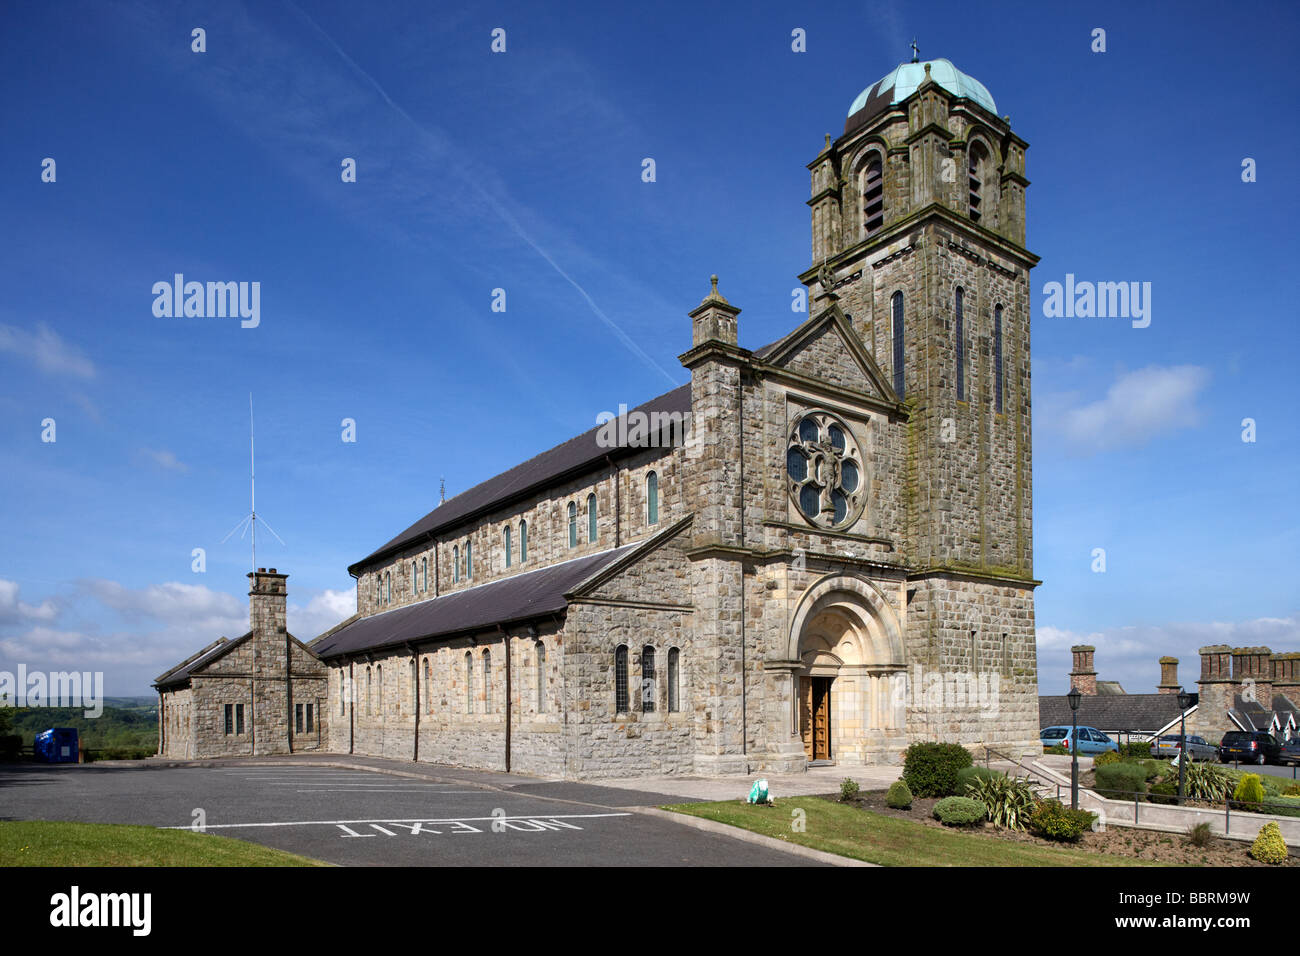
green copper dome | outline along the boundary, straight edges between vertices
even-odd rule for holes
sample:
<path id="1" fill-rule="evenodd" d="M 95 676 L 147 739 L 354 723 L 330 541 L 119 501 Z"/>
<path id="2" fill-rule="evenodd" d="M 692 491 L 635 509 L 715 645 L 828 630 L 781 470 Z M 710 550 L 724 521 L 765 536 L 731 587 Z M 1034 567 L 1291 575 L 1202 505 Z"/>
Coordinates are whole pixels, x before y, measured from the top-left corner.
<path id="1" fill-rule="evenodd" d="M 955 95 L 969 98 L 993 114 L 997 113 L 995 102 L 986 87 L 977 80 L 959 70 L 946 58 L 925 61 L 902 63 L 880 80 L 861 92 L 853 102 L 847 114 L 851 117 L 869 106 L 873 107 L 872 114 L 883 110 L 886 106 L 902 102 L 924 82 L 926 66 L 930 67 L 930 76 L 936 83 Z"/>

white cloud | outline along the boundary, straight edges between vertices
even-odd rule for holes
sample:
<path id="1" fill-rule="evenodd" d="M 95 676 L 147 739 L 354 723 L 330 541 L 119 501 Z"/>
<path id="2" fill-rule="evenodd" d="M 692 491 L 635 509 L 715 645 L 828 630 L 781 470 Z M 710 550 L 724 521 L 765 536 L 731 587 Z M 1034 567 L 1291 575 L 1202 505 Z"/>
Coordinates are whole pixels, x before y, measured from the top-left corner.
<path id="1" fill-rule="evenodd" d="M 81 351 L 67 343 L 46 324 L 40 322 L 34 332 L 7 325 L 0 324 L 0 352 L 11 352 L 28 361 L 46 373 L 86 379 L 94 378 L 96 374 L 95 366 Z"/>
<path id="2" fill-rule="evenodd" d="M 22 602 L 18 598 L 20 587 L 17 582 L 0 579 L 0 624 L 21 620 L 36 620 L 48 622 L 52 621 L 58 616 L 58 606 L 48 598 L 39 605 L 32 605 Z"/>
<path id="3" fill-rule="evenodd" d="M 249 627 L 246 604 L 234 596 L 199 585 L 169 582 L 138 589 L 129 589 L 118 582 L 105 579 L 90 579 L 79 582 L 80 589 L 133 623 L 153 621 L 210 633 L 204 644 L 223 634 L 234 637 L 245 633 Z"/>
<path id="4" fill-rule="evenodd" d="M 302 642 L 309 642 L 356 612 L 356 593 L 354 589 L 342 590 L 326 589 L 313 596 L 304 607 L 290 603 L 287 609 L 289 631 Z"/>
<path id="5" fill-rule="evenodd" d="M 1197 425 L 1202 417 L 1195 401 L 1210 379 L 1208 370 L 1198 366 L 1185 365 L 1168 367 L 1150 366 L 1120 375 L 1109 388 L 1104 398 L 1078 406 L 1079 392 L 1046 397 L 1040 405 L 1039 425 L 1049 432 L 1062 434 L 1076 454 L 1089 455 L 1119 447 L 1145 445 L 1160 434 Z"/>
<path id="6" fill-rule="evenodd" d="M 140 453 L 154 463 L 165 470 L 183 473 L 188 472 L 189 466 L 178 460 L 175 454 L 169 450 L 142 448 Z"/>
<path id="7" fill-rule="evenodd" d="M 1265 617 L 1241 621 L 1172 622 L 1165 624 L 1109 628 L 1088 633 L 1047 626 L 1037 627 L 1038 671 L 1041 694 L 1056 694 L 1068 691 L 1068 674 L 1072 667 L 1071 645 L 1083 644 L 1095 646 L 1094 664 L 1100 680 L 1119 681 L 1128 693 L 1153 693 L 1160 679 L 1159 657 L 1171 656 L 1179 658 L 1178 677 L 1184 687 L 1194 691 L 1200 671 L 1199 648 L 1206 645 L 1266 646 L 1278 653 L 1300 649 L 1300 617 L 1278 618 Z"/>

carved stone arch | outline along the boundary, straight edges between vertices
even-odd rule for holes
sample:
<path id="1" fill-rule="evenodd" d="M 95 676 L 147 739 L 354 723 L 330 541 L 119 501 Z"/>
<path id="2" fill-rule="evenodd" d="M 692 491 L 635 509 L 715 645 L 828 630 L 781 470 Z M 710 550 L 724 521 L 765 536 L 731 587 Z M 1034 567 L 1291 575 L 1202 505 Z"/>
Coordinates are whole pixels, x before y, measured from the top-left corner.
<path id="1" fill-rule="evenodd" d="M 878 588 L 867 580 L 849 573 L 829 573 L 812 584 L 800 599 L 796 607 L 788 636 L 786 660 L 800 660 L 800 641 L 809 622 L 829 612 L 843 617 L 854 626 L 855 640 L 862 664 L 879 667 L 901 667 L 906 664 L 902 628 L 892 607 Z"/>
<path id="2" fill-rule="evenodd" d="M 880 202 L 879 223 L 871 232 L 878 231 L 888 220 L 890 214 L 887 184 L 890 175 L 888 143 L 880 136 L 872 136 L 859 145 L 848 167 L 849 171 L 847 191 L 852 215 L 853 232 L 858 238 L 869 233 L 864 210 L 865 194 L 868 188 L 864 181 L 867 169 L 873 160 L 878 159 L 880 164 L 880 179 L 877 187 L 880 191 Z"/>

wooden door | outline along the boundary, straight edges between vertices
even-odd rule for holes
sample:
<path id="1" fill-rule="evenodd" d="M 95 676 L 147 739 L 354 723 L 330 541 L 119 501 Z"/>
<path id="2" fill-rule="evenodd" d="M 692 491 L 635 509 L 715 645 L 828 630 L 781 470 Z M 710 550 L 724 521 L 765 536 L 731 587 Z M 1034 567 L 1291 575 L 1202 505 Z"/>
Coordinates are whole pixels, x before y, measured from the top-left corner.
<path id="1" fill-rule="evenodd" d="M 822 760 L 830 758 L 830 690 L 832 678 L 820 677 L 802 677 L 800 684 L 800 728 L 806 755 L 809 760 Z"/>

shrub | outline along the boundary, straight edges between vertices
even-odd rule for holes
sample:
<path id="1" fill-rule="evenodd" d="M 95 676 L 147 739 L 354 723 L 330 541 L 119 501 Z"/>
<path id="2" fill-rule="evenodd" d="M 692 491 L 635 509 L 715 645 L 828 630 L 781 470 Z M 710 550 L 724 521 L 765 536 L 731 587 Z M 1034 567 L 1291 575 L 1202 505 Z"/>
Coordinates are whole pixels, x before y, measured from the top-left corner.
<path id="1" fill-rule="evenodd" d="M 847 777 L 842 780 L 840 787 L 840 798 L 841 802 L 846 802 L 854 798 L 858 793 L 860 788 L 858 783 L 851 778 Z"/>
<path id="2" fill-rule="evenodd" d="M 1202 848 L 1208 845 L 1214 837 L 1209 822 L 1202 822 L 1192 825 L 1187 831 L 1187 839 L 1190 844 L 1195 847 Z"/>
<path id="3" fill-rule="evenodd" d="M 898 780 L 891 785 L 886 794 L 886 805 L 891 808 L 904 810 L 910 809 L 913 801 L 913 795 L 904 780 Z"/>
<path id="4" fill-rule="evenodd" d="M 1213 802 L 1219 802 L 1225 798 L 1229 790 L 1229 776 L 1225 769 L 1213 764 L 1189 762 L 1185 770 L 1185 793 L 1189 798 Z"/>
<path id="5" fill-rule="evenodd" d="M 1002 772 L 979 766 L 970 766 L 957 771 L 955 794 L 961 796 L 968 795 L 967 790 L 974 782 L 1005 776 Z"/>
<path id="6" fill-rule="evenodd" d="M 1140 764 L 1120 762 L 1097 767 L 1094 772 L 1097 791 L 1104 796 L 1125 800 L 1134 799 L 1134 793 L 1143 794 L 1146 790 L 1146 768 Z"/>
<path id="7" fill-rule="evenodd" d="M 1282 796 L 1300 796 L 1300 784 L 1291 784 L 1282 791 Z"/>
<path id="8" fill-rule="evenodd" d="M 1246 773 L 1239 779 L 1233 794 L 1233 800 L 1247 809 L 1258 809 L 1264 798 L 1264 789 L 1259 774 Z"/>
<path id="9" fill-rule="evenodd" d="M 1069 751 L 1062 746 L 1058 745 L 1052 746 L 1044 749 L 1044 755 L 1068 755 Z"/>
<path id="10" fill-rule="evenodd" d="M 987 809 L 981 801 L 966 797 L 950 796 L 939 801 L 935 805 L 933 811 L 934 816 L 947 826 L 969 826 L 986 820 Z"/>
<path id="11" fill-rule="evenodd" d="M 1039 802 L 1029 818 L 1029 827 L 1036 833 L 1048 839 L 1067 842 L 1076 842 L 1085 831 L 1091 828 L 1094 818 L 1093 814 L 1084 810 L 1074 810 L 1063 805 L 1060 801 L 1052 799 Z"/>
<path id="12" fill-rule="evenodd" d="M 1130 742 L 1125 744 L 1120 745 L 1120 755 L 1130 757 L 1150 758 L 1151 742 Z"/>
<path id="13" fill-rule="evenodd" d="M 1035 803 L 1033 791 L 1025 780 L 1000 775 L 996 777 L 977 778 L 968 787 L 966 795 L 981 802 L 986 808 L 987 817 L 996 827 L 1024 830 L 1027 817 L 1032 813 Z"/>
<path id="14" fill-rule="evenodd" d="M 1119 753 L 1112 751 L 1108 751 L 1097 755 L 1094 759 L 1094 767 L 1121 762 L 1121 757 Z"/>
<path id="15" fill-rule="evenodd" d="M 1274 864 L 1285 862 L 1288 857 L 1288 850 L 1277 823 L 1269 820 L 1261 829 L 1249 852 L 1254 859 L 1267 863 Z"/>
<path id="16" fill-rule="evenodd" d="M 961 745 L 933 742 L 913 743 L 905 752 L 903 778 L 916 797 L 945 797 L 956 793 L 957 772 L 972 765 L 972 755 Z"/>
<path id="17" fill-rule="evenodd" d="M 1163 780 L 1150 786 L 1148 793 L 1148 798 L 1150 802 L 1158 804 L 1175 804 L 1177 800 L 1177 783 L 1173 780 Z"/>

